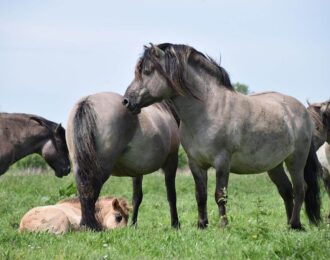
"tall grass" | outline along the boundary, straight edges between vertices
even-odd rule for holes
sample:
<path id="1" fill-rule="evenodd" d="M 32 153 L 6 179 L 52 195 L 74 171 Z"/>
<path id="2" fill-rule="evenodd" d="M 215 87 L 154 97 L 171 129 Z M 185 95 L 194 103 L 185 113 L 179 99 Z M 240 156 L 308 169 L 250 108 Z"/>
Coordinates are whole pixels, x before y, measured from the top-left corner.
<path id="1" fill-rule="evenodd" d="M 0 259 L 330 259 L 330 232 L 329 227 L 325 221 L 318 228 L 309 225 L 306 217 L 302 212 L 302 221 L 308 231 L 304 232 L 291 231 L 287 227 L 283 203 L 275 188 L 266 175 L 239 176 L 235 175 L 230 176 L 228 195 L 228 208 L 229 226 L 221 230 L 218 225 L 218 211 L 213 197 L 215 186 L 215 179 L 214 172 L 210 171 L 209 175 L 208 196 L 209 227 L 205 230 L 196 229 L 197 219 L 197 209 L 194 194 L 194 185 L 192 177 L 188 174 L 178 173 L 177 183 L 178 210 L 181 223 L 181 230 L 177 231 L 170 228 L 170 220 L 163 175 L 157 173 L 145 176 L 143 185 L 144 196 L 139 215 L 137 228 L 129 227 L 108 232 L 74 232 L 59 236 L 48 234 L 41 234 L 19 233 L 17 230 L 20 219 L 28 209 L 36 206 L 54 203 L 66 196 L 71 196 L 75 194 L 73 175 L 61 179 L 55 178 L 51 172 L 40 175 L 13 174 L 9 172 L 0 177 Z M 130 178 L 121 178 L 111 177 L 105 185 L 102 191 L 102 195 L 112 195 L 130 198 L 132 193 Z M 322 190 L 323 203 L 322 216 L 326 216 L 328 202 L 324 190 Z"/>

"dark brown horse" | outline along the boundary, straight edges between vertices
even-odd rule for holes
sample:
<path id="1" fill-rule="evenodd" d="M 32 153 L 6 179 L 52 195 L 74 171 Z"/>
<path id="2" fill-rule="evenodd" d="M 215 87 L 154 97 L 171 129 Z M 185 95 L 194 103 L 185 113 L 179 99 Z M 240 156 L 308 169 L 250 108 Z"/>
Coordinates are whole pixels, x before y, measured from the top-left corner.
<path id="1" fill-rule="evenodd" d="M 0 175 L 6 172 L 11 164 L 30 154 L 37 153 L 41 155 L 55 172 L 56 177 L 61 177 L 67 175 L 70 171 L 70 162 L 65 137 L 65 130 L 61 125 L 35 115 L 12 113 L 0 113 Z"/>
<path id="2" fill-rule="evenodd" d="M 232 86 L 227 72 L 213 60 L 189 46 L 165 43 L 156 46 L 146 47 L 143 55 L 136 66 L 135 78 L 129 86 L 125 94 L 124 105 L 135 114 L 139 113 L 142 108 L 163 100 L 171 100 L 180 119 L 180 139 L 189 159 L 189 165 L 195 181 L 196 195 L 199 216 L 198 225 L 202 229 L 208 225 L 207 206 L 207 170 L 211 167 L 216 168 L 216 182 L 215 199 L 218 206 L 221 227 L 228 223 L 226 212 L 227 190 L 230 171 L 239 174 L 247 174 L 260 173 L 267 171 L 271 179 L 277 187 L 286 207 L 287 220 L 292 229 L 301 229 L 300 212 L 304 200 L 307 215 L 310 221 L 317 225 L 320 221 L 320 207 L 319 188 L 317 179 L 318 163 L 312 139 L 313 129 L 313 123 L 305 107 L 298 101 L 292 97 L 274 92 L 263 93 L 247 96 L 236 92 Z M 291 179 L 291 183 L 284 170 L 283 163 L 287 166 Z"/>
<path id="3" fill-rule="evenodd" d="M 82 215 L 81 224 L 93 229 L 100 229 L 95 216 L 95 204 L 104 183 L 110 176 L 128 176 L 133 177 L 133 209 L 132 224 L 136 224 L 139 207 L 142 201 L 142 181 L 143 175 L 151 173 L 161 168 L 164 172 L 171 217 L 171 225 L 179 228 L 179 221 L 177 213 L 176 202 L 175 179 L 178 160 L 179 135 L 178 124 L 169 105 L 165 102 L 151 106 L 138 115 L 134 115 L 121 105 L 123 97 L 117 93 L 105 92 L 85 97 L 78 101 L 70 113 L 67 130 L 67 139 L 70 156 L 72 160 L 81 203 Z"/>

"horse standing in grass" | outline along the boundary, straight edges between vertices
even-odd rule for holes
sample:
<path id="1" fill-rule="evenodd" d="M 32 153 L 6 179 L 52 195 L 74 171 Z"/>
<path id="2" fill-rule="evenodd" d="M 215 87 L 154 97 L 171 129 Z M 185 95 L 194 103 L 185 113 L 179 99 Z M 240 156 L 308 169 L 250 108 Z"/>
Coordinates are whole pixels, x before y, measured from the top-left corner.
<path id="1" fill-rule="evenodd" d="M 330 199 L 330 101 L 326 101 L 326 102 L 310 104 L 307 108 L 314 122 L 314 131 L 313 138 L 317 152 L 317 155 L 322 167 L 322 179 L 329 197 Z M 328 217 L 330 220 L 330 212 Z"/>
<path id="2" fill-rule="evenodd" d="M 215 199 L 219 209 L 221 227 L 227 225 L 226 207 L 229 172 L 240 174 L 261 173 L 267 171 L 284 201 L 289 225 L 294 229 L 302 229 L 300 218 L 300 213 L 302 205 L 305 199 L 305 207 L 309 219 L 313 224 L 318 224 L 320 220 L 320 202 L 317 175 L 318 163 L 312 139 L 313 123 L 305 107 L 294 98 L 278 93 L 272 92 L 247 96 L 236 92 L 232 86 L 227 72 L 214 61 L 191 47 L 184 45 L 177 45 L 165 43 L 156 46 L 146 47 L 143 55 L 136 66 L 135 78 L 127 89 L 123 103 L 129 110 L 136 114 L 140 112 L 142 108 L 163 100 L 171 100 L 180 120 L 180 139 L 189 159 L 189 165 L 195 181 L 196 195 L 199 216 L 198 225 L 202 229 L 208 225 L 207 208 L 207 170 L 211 167 L 216 168 L 216 182 Z M 283 166 L 284 161 L 291 176 L 292 184 L 285 173 Z"/>
<path id="3" fill-rule="evenodd" d="M 175 179 L 178 160 L 179 137 L 178 125 L 170 105 L 165 102 L 151 106 L 138 115 L 134 115 L 122 106 L 122 95 L 106 92 L 92 95 L 82 98 L 73 108 L 69 117 L 67 131 L 67 139 L 70 156 L 72 160 L 81 204 L 82 214 L 81 224 L 93 229 L 99 229 L 99 224 L 95 218 L 95 204 L 103 184 L 111 176 L 128 176 L 133 177 L 133 209 L 132 224 L 136 224 L 139 207 L 143 198 L 142 187 L 143 175 L 151 173 L 161 168 L 164 172 L 171 217 L 171 227 L 179 227 L 179 222 L 176 205 Z"/>
<path id="4" fill-rule="evenodd" d="M 20 231 L 41 232 L 47 232 L 55 234 L 63 234 L 72 231 L 77 231 L 81 230 L 80 224 L 81 218 L 81 208 L 79 199 L 76 198 L 72 199 L 66 199 L 54 205 L 50 205 L 33 208 L 26 213 L 21 220 L 19 229 Z M 101 225 L 103 230 L 107 230 L 127 226 L 129 207 L 126 200 L 109 197 L 100 197 L 96 203 L 96 211 L 95 216 Z"/>
<path id="5" fill-rule="evenodd" d="M 54 170 L 57 177 L 61 177 L 70 173 L 70 162 L 65 137 L 65 130 L 61 125 L 38 116 L 26 114 L 10 113 L 0 113 L 0 175 L 6 172 L 11 164 L 32 153 L 38 153 L 44 158 L 50 167 Z"/>

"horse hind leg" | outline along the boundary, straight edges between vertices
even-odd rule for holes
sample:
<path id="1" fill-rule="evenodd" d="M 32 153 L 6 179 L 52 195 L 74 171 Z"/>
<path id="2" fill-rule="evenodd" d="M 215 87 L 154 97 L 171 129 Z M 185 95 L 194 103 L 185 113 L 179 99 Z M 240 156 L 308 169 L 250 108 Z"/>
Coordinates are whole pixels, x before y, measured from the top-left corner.
<path id="1" fill-rule="evenodd" d="M 304 201 L 306 188 L 306 184 L 304 178 L 304 156 L 291 155 L 290 157 L 285 160 L 286 165 L 290 175 L 293 187 L 294 203 L 291 217 L 289 221 L 290 227 L 293 229 L 302 230 L 304 229 L 301 224 L 300 217 L 300 213 L 302 205 Z"/>
<path id="2" fill-rule="evenodd" d="M 291 218 L 293 210 L 293 190 L 292 185 L 289 179 L 284 170 L 282 162 L 281 164 L 274 168 L 268 171 L 268 174 L 273 183 L 275 184 L 278 190 L 278 191 L 284 202 L 287 216 L 287 219 L 288 225 Z"/>
<path id="3" fill-rule="evenodd" d="M 165 177 L 165 181 L 167 194 L 167 199 L 169 203 L 170 208 L 171 220 L 171 226 L 174 228 L 180 228 L 180 224 L 177 211 L 176 198 L 176 191 L 175 182 L 176 174 L 178 163 L 178 154 L 176 153 L 169 155 L 169 156 L 165 164 L 162 169 L 164 173 Z"/>
<path id="4" fill-rule="evenodd" d="M 80 176 L 78 171 L 76 175 L 77 186 L 79 194 L 79 197 L 81 205 L 82 216 L 80 225 L 98 231 L 102 229 L 95 216 L 95 204 L 98 198 L 103 184 L 100 180 L 95 177 L 91 176 Z"/>
<path id="5" fill-rule="evenodd" d="M 134 177 L 132 178 L 133 186 L 133 194 L 132 199 L 133 209 L 131 225 L 134 226 L 138 225 L 137 224 L 137 220 L 139 208 L 143 198 L 143 194 L 142 187 L 143 176 L 137 176 L 139 177 Z"/>

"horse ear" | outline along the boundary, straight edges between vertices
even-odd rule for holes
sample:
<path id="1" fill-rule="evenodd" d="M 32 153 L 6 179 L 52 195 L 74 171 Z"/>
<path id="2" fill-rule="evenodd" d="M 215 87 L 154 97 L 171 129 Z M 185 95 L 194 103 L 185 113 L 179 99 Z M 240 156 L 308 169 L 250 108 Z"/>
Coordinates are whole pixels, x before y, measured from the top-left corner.
<path id="1" fill-rule="evenodd" d="M 157 46 L 158 45 L 152 45 L 154 44 L 150 43 L 151 47 L 151 50 L 154 55 L 159 58 L 163 57 L 165 54 L 166 53 Z"/>
<path id="2" fill-rule="evenodd" d="M 57 125 L 55 129 L 55 134 L 58 134 L 60 129 L 61 129 L 62 126 L 61 123 Z"/>
<path id="3" fill-rule="evenodd" d="M 35 121 L 40 125 L 46 128 L 50 131 L 52 130 L 49 128 L 49 127 L 41 118 L 32 116 L 32 117 L 29 118 L 34 121 Z"/>

